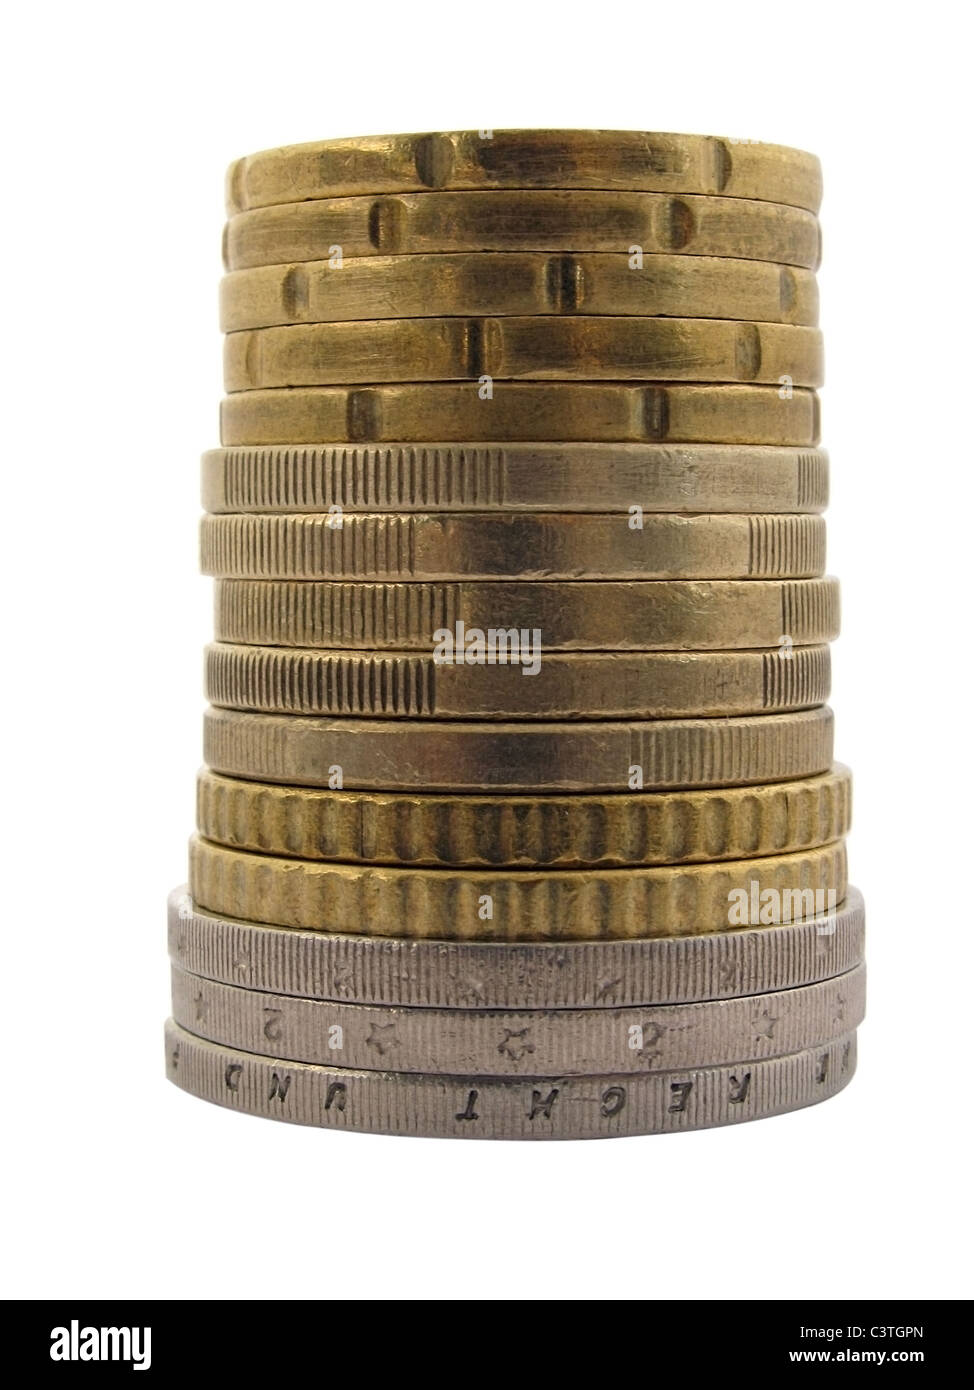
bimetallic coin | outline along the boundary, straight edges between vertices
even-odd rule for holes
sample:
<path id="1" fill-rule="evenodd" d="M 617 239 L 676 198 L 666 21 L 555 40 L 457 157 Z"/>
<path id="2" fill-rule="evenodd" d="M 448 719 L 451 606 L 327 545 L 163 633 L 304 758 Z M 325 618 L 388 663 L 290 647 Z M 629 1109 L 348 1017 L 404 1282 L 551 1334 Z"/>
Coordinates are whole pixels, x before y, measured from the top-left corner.
<path id="1" fill-rule="evenodd" d="M 221 410 L 222 445 L 315 444 L 325 441 L 369 442 L 479 439 L 485 441 L 551 441 L 712 443 L 803 447 L 818 444 L 820 423 L 818 395 L 804 388 L 742 385 L 494 382 L 417 383 L 352 387 L 311 387 L 238 392 L 223 399 Z"/>
<path id="2" fill-rule="evenodd" d="M 165 1036 L 167 1077 L 179 1087 L 197 1097 L 245 1113 L 317 1127 L 415 1136 L 510 1139 L 604 1138 L 691 1130 L 763 1118 L 826 1100 L 848 1085 L 856 1066 L 856 1034 L 840 1035 L 828 1044 L 778 1058 L 672 1072 L 568 1078 L 488 1078 L 355 1070 L 287 1062 L 203 1041 L 170 1021 Z"/>
<path id="3" fill-rule="evenodd" d="M 350 511 L 378 512 L 498 510 L 593 511 L 693 512 L 800 513 L 823 511 L 828 499 L 828 460 L 824 450 L 716 445 L 676 446 L 641 444 L 517 444 L 497 445 L 434 443 L 214 449 L 202 456 L 202 505 L 212 513 Z"/>
<path id="4" fill-rule="evenodd" d="M 246 988 L 313 999 L 436 1009 L 591 1009 L 688 1003 L 789 990 L 846 973 L 862 962 L 866 921 L 861 893 L 851 887 L 835 912 L 788 924 L 674 938 L 546 943 L 457 942 L 302 931 L 251 923 L 208 913 L 194 904 L 185 888 L 174 890 L 168 902 L 169 951 L 177 966 L 203 977 Z"/>
<path id="5" fill-rule="evenodd" d="M 398 1008 L 306 999 L 246 989 L 212 981 L 172 968 L 172 1014 L 175 1022 L 193 1034 L 223 1046 L 294 1061 L 369 1070 L 476 1076 L 583 1076 L 602 1073 L 643 1074 L 781 1056 L 828 1043 L 837 1035 L 858 1027 L 865 1014 L 865 966 L 828 981 L 754 997 L 641 1008 L 528 1011 Z"/>
<path id="6" fill-rule="evenodd" d="M 429 866 L 610 867 L 739 859 L 786 853 L 843 838 L 851 822 L 851 773 L 838 764 L 821 776 L 752 787 L 702 791 L 560 796 L 449 796 L 363 793 L 284 786 L 225 777 L 203 769 L 197 782 L 197 828 L 205 838 L 232 848 L 309 859 Z"/>
<path id="7" fill-rule="evenodd" d="M 823 351 L 820 330 L 790 325 L 668 318 L 534 316 L 501 318 L 392 318 L 351 322 L 286 326 L 231 333 L 224 340 L 224 382 L 227 392 L 340 384 L 469 380 L 628 380 L 790 384 L 805 387 L 819 387 L 823 380 Z"/>
<path id="8" fill-rule="evenodd" d="M 563 189 L 638 189 L 766 199 L 818 211 L 822 192 L 820 163 L 814 155 L 784 146 L 710 136 L 635 131 L 514 129 L 354 137 L 287 146 L 259 152 L 233 162 L 226 178 L 227 211 L 343 195 L 451 188 L 458 189 L 548 188 Z"/>
<path id="9" fill-rule="evenodd" d="M 379 580 L 493 578 L 538 580 L 816 577 L 825 570 L 825 519 L 811 515 L 671 514 L 516 513 L 323 514 L 240 514 L 204 516 L 201 522 L 201 571 L 222 578 L 269 579 L 320 578 Z M 496 610 L 491 627 L 518 625 L 518 615 Z"/>
<path id="10" fill-rule="evenodd" d="M 730 319 L 815 326 L 818 321 L 818 291 L 813 271 L 742 259 L 656 254 L 636 258 L 622 250 L 613 253 L 477 252 L 340 258 L 234 271 L 225 277 L 220 288 L 220 327 L 225 333 L 287 324 L 462 315 L 555 315 L 559 314 L 665 316 L 702 319 Z"/>
<path id="11" fill-rule="evenodd" d="M 336 864 L 275 857 L 228 849 L 195 836 L 190 843 L 189 885 L 193 900 L 208 911 L 272 925 L 326 931 L 354 930 L 364 935 L 512 941 L 617 939 L 680 936 L 795 921 L 821 914 L 843 901 L 846 887 L 846 856 L 842 841 L 781 856 L 677 866 L 573 870 L 483 870 Z"/>
<path id="12" fill-rule="evenodd" d="M 214 584 L 216 637 L 222 641 L 279 646 L 374 649 L 430 650 L 434 630 L 489 630 L 499 614 L 516 614 L 519 627 L 540 631 L 542 650 L 722 650 L 812 644 L 836 638 L 839 631 L 839 581 L 826 578 L 809 580 L 509 582 L 365 583 L 222 580 Z"/>
<path id="13" fill-rule="evenodd" d="M 822 704 L 831 690 L 828 646 L 714 653 L 581 653 L 544 655 L 528 629 L 499 629 L 499 644 L 488 647 L 484 635 L 443 633 L 445 638 L 433 650 L 449 646 L 448 656 L 268 648 L 217 643 L 206 647 L 203 691 L 211 704 L 235 709 L 287 713 L 398 718 L 556 719 L 611 718 L 655 718 L 743 714 L 800 709 Z"/>
<path id="14" fill-rule="evenodd" d="M 291 715 L 256 714 L 210 708 L 204 718 L 204 759 L 216 772 L 258 780 L 350 790 L 414 790 L 426 792 L 587 792 L 719 787 L 778 781 L 824 773 L 833 761 L 833 715 L 827 707 L 794 713 L 694 720 L 502 723 L 451 721 L 332 720 Z"/>
<path id="15" fill-rule="evenodd" d="M 499 191 L 433 192 L 372 197 L 349 197 L 298 202 L 246 211 L 231 217 L 224 231 L 224 261 L 227 270 L 325 260 L 424 253 L 493 252 L 615 253 L 631 258 L 634 274 L 647 255 L 661 253 L 763 261 L 815 271 L 821 256 L 821 233 L 817 218 L 809 211 L 765 201 L 618 191 Z"/>

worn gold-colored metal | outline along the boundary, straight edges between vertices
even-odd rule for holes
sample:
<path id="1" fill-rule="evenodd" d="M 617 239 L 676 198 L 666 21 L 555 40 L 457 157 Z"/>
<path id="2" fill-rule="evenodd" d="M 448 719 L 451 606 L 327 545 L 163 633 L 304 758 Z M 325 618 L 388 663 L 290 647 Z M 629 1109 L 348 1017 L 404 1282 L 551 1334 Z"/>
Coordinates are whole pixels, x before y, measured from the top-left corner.
<path id="1" fill-rule="evenodd" d="M 208 512 L 307 512 L 339 510 L 382 512 L 427 511 L 627 511 L 634 505 L 651 512 L 821 512 L 828 501 L 828 459 L 824 451 L 761 446 L 617 444 L 499 444 L 421 444 L 292 446 L 216 449 L 204 453 L 201 466 L 202 504 Z"/>
<path id="2" fill-rule="evenodd" d="M 812 388 L 823 384 L 822 336 L 817 329 L 777 324 L 744 323 L 717 319 L 650 319 L 627 317 L 535 316 L 499 318 L 400 318 L 278 327 L 228 334 L 224 346 L 224 384 L 229 393 L 279 387 L 367 383 L 498 379 L 621 380 L 788 383 Z"/>
<path id="3" fill-rule="evenodd" d="M 596 710 L 601 718 L 665 718 L 747 714 L 807 708 L 825 702 L 830 692 L 829 647 L 781 647 L 771 651 L 542 654 L 529 629 L 504 629 L 491 647 L 485 634 L 463 634 L 468 647 L 455 649 L 453 633 L 449 634 L 449 662 L 430 655 L 284 649 L 216 643 L 206 648 L 204 694 L 213 705 L 242 710 L 336 716 L 368 716 L 409 719 L 587 719 Z M 480 664 L 474 651 L 477 641 L 486 664 Z"/>
<path id="4" fill-rule="evenodd" d="M 323 1127 L 444 1136 L 579 1138 L 692 1129 L 778 1113 L 834 1095 L 851 1076 L 864 1001 L 862 897 L 845 880 L 851 774 L 833 761 L 829 642 L 839 629 L 838 583 L 824 576 L 828 457 L 818 449 L 823 340 L 817 328 L 820 172 L 813 156 L 755 142 L 635 132 L 485 131 L 344 139 L 261 152 L 229 171 L 220 312 L 225 339 L 221 444 L 202 460 L 201 567 L 214 578 L 216 640 L 205 651 L 204 757 L 187 889 L 168 903 L 174 1018 L 167 1026 L 167 1075 L 188 1092 L 252 1113 Z"/>
<path id="5" fill-rule="evenodd" d="M 541 650 L 720 650 L 810 644 L 834 639 L 839 633 L 839 584 L 834 578 L 788 581 L 624 581 L 343 583 L 331 581 L 218 581 L 215 585 L 215 636 L 221 641 L 278 646 L 367 649 L 431 650 L 433 631 L 497 627 L 497 614 L 516 614 L 519 627 L 541 630 Z"/>
<path id="6" fill-rule="evenodd" d="M 285 445 L 330 442 L 366 442 L 443 440 L 608 441 L 753 444 L 807 446 L 819 442 L 819 399 L 812 390 L 770 385 L 660 385 L 511 382 L 428 383 L 265 390 L 236 393 L 223 399 L 221 410 L 221 442 L 225 445 Z"/>
<path id="7" fill-rule="evenodd" d="M 432 189 L 637 189 L 763 199 L 817 211 L 823 194 L 819 159 L 806 152 L 778 145 L 710 136 L 636 131 L 500 129 L 495 130 L 388 135 L 335 139 L 268 149 L 234 161 L 226 176 L 227 213 L 263 206 L 345 195 Z"/>
<path id="8" fill-rule="evenodd" d="M 825 522 L 820 516 L 650 513 L 636 519 L 627 513 L 474 513 L 351 514 L 339 518 L 322 514 L 238 514 L 206 516 L 201 521 L 201 569 L 220 578 L 307 578 L 420 579 L 509 578 L 536 579 L 813 577 L 823 573 L 825 557 Z M 523 626 L 516 614 L 496 610 L 490 627 Z"/>
<path id="9" fill-rule="evenodd" d="M 821 236 L 818 220 L 811 212 L 775 203 L 723 197 L 679 196 L 638 192 L 477 191 L 334 198 L 261 208 L 231 216 L 224 233 L 224 261 L 227 270 L 322 260 L 425 253 L 486 251 L 605 252 L 631 256 L 637 269 L 640 256 L 662 253 L 763 261 L 815 270 L 821 257 Z"/>
<path id="10" fill-rule="evenodd" d="M 824 775 L 750 787 L 718 790 L 561 796 L 510 796 L 365 793 L 284 786 L 226 777 L 204 769 L 197 782 L 197 828 L 204 838 L 234 849 L 286 857 L 396 865 L 544 868 L 618 867 L 699 862 L 772 856 L 815 847 L 845 837 L 851 822 L 851 773 L 838 763 Z"/>
<path id="11" fill-rule="evenodd" d="M 292 446 L 216 449 L 204 453 L 201 464 L 202 504 L 208 512 L 307 512 L 340 510 L 381 512 L 428 511 L 627 511 L 634 505 L 651 512 L 821 512 L 828 501 L 828 456 L 821 450 L 761 446 L 617 444 L 499 444 L 421 444 Z"/>
<path id="12" fill-rule="evenodd" d="M 228 775 L 297 785 L 359 790 L 445 792 L 540 792 L 657 790 L 733 786 L 810 776 L 828 771 L 833 759 L 833 723 L 831 710 L 823 706 L 803 712 L 708 719 L 572 722 L 412 721 L 314 718 L 208 709 L 204 719 L 204 759 L 211 768 Z"/>
<path id="13" fill-rule="evenodd" d="M 818 290 L 813 271 L 760 261 L 657 253 L 635 258 L 626 251 L 613 253 L 471 252 L 346 258 L 253 268 L 227 274 L 220 287 L 220 326 L 225 333 L 295 323 L 467 315 L 629 315 L 741 320 L 815 326 L 818 321 Z"/>
<path id="14" fill-rule="evenodd" d="M 608 939 L 677 936 L 727 930 L 743 925 L 731 908 L 743 911 L 770 903 L 780 921 L 814 916 L 845 897 L 846 852 L 842 841 L 781 856 L 676 866 L 639 868 L 493 871 L 338 864 L 243 853 L 194 836 L 190 843 L 189 887 L 195 902 L 214 912 L 273 925 L 384 936 L 497 940 Z M 746 910 L 738 896 L 742 889 L 747 895 Z"/>

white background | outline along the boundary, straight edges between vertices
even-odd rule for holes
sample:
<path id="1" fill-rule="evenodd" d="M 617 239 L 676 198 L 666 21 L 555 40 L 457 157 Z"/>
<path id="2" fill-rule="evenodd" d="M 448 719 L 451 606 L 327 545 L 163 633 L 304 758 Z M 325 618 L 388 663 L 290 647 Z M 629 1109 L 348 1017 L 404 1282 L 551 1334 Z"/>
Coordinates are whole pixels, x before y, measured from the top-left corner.
<path id="1" fill-rule="evenodd" d="M 965 10 L 952 4 L 603 6 L 529 3 L 197 4 L 31 4 L 8 14 L 3 83 L 4 466 L 5 726 L 4 1096 L 5 1282 L 11 1296 L 500 1299 L 969 1297 L 972 921 L 970 766 L 971 171 Z M 828 358 L 823 437 L 833 462 L 829 568 L 843 579 L 844 633 L 834 652 L 837 753 L 857 774 L 851 876 L 867 893 L 871 998 L 854 1085 L 826 1106 L 750 1126 L 661 1139 L 530 1145 L 401 1140 L 276 1126 L 192 1101 L 163 1080 L 162 1022 L 167 1012 L 165 894 L 183 878 L 200 744 L 200 650 L 210 629 L 209 584 L 197 576 L 198 453 L 216 442 L 221 357 L 216 315 L 224 168 L 235 156 L 280 143 L 353 134 L 511 126 L 562 126 L 701 131 L 791 144 L 818 152 L 825 166 L 823 312 Z"/>

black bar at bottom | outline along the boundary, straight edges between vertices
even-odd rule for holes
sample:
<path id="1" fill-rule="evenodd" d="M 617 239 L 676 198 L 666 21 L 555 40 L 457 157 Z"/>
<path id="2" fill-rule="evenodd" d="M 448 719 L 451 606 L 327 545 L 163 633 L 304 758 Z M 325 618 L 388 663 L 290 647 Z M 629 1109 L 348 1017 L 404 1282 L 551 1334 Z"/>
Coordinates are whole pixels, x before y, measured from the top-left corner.
<path id="1" fill-rule="evenodd" d="M 968 1334 L 968 1302 L 882 1301 L 657 1301 L 631 1316 L 598 1303 L 574 1326 L 551 1302 L 487 1316 L 475 1300 L 444 1316 L 435 1300 L 433 1318 L 403 1302 L 385 1302 L 371 1313 L 347 1313 L 341 1301 L 214 1301 L 148 1301 L 8 1302 L 2 1312 L 8 1361 L 27 1385 L 46 1372 L 65 1385 L 81 1374 L 150 1375 L 157 1380 L 188 1382 L 205 1372 L 269 1379 L 304 1371 L 320 1377 L 351 1376 L 359 1387 L 374 1381 L 385 1361 L 389 1374 L 467 1378 L 471 1370 L 504 1386 L 534 1375 L 563 1376 L 565 1362 L 587 1346 L 606 1376 L 631 1375 L 638 1366 L 646 1376 L 722 1371 L 743 1378 L 758 1370 L 784 1376 L 796 1370 L 868 1367 L 889 1377 L 937 1367 L 943 1373 L 964 1356 Z"/>

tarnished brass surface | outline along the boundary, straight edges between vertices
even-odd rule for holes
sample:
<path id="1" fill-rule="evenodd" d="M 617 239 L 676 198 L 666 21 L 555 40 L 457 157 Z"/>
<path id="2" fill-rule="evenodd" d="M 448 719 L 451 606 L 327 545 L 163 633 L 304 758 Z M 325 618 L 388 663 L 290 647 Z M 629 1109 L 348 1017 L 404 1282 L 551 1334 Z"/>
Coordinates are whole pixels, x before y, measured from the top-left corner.
<path id="1" fill-rule="evenodd" d="M 229 334 L 224 343 L 224 383 L 229 392 L 281 387 L 388 382 L 527 379 L 574 380 L 680 380 L 719 383 L 779 383 L 785 379 L 798 386 L 820 386 L 823 378 L 822 338 L 817 329 L 777 324 L 742 323 L 717 319 L 648 319 L 628 317 L 535 317 L 386 319 L 340 323 L 284 326 Z"/>
<path id="2" fill-rule="evenodd" d="M 331 508 L 368 512 L 437 511 L 628 511 L 633 507 L 655 512 L 821 512 L 828 501 L 828 460 L 824 450 L 705 444 L 700 445 L 539 443 L 493 445 L 464 442 L 372 445 L 269 446 L 209 450 L 202 457 L 202 501 L 207 512 L 327 512 Z"/>
<path id="3" fill-rule="evenodd" d="M 205 909 L 243 919 L 312 930 L 355 930 L 365 935 L 415 936 L 440 939 L 529 940 L 640 938 L 728 930 L 741 925 L 731 910 L 741 890 L 758 905 L 769 892 L 787 921 L 821 913 L 825 901 L 842 902 L 846 886 L 845 846 L 838 842 L 785 855 L 722 862 L 640 868 L 488 871 L 463 869 L 351 865 L 256 855 L 226 848 L 194 836 L 190 844 L 189 886 L 193 899 Z"/>
<path id="4" fill-rule="evenodd" d="M 728 198 L 624 192 L 493 192 L 432 192 L 376 197 L 344 197 L 260 208 L 231 217 L 224 232 L 224 262 L 227 270 L 310 261 L 437 252 L 502 251 L 607 252 L 635 258 L 660 253 L 754 260 L 815 270 L 821 257 L 820 224 L 811 212 L 775 203 Z"/>
<path id="5" fill-rule="evenodd" d="M 224 445 L 315 444 L 324 441 L 372 442 L 440 440 L 613 441 L 696 443 L 728 443 L 808 446 L 819 442 L 819 398 L 809 389 L 760 385 L 657 385 L 508 382 L 492 383 L 431 383 L 259 390 L 232 394 L 224 399 L 221 410 L 221 441 Z"/>
<path id="6" fill-rule="evenodd" d="M 557 796 L 510 796 L 367 793 L 284 786 L 224 776 L 203 769 L 197 783 L 197 827 L 203 837 L 232 848 L 280 856 L 395 865 L 551 867 L 609 867 L 713 861 L 775 855 L 813 847 L 844 837 L 851 823 L 851 773 L 838 763 L 826 774 L 765 785 L 717 790 Z"/>
<path id="7" fill-rule="evenodd" d="M 235 160 L 226 176 L 227 211 L 341 195 L 435 189 L 559 188 L 564 189 L 638 189 L 764 199 L 817 211 L 822 195 L 821 167 L 815 155 L 785 146 L 710 136 L 637 131 L 500 129 L 494 130 L 372 136 L 328 140 L 269 149 Z"/>
<path id="8" fill-rule="evenodd" d="M 220 580 L 215 585 L 215 636 L 221 641 L 278 646 L 429 651 L 438 628 L 490 629 L 505 614 L 505 623 L 540 631 L 541 650 L 724 650 L 815 643 L 834 639 L 839 633 L 839 584 L 834 578 L 802 580 L 674 581 L 484 581 L 380 583 L 321 581 Z"/>
<path id="9" fill-rule="evenodd" d="M 228 273 L 220 286 L 220 326 L 225 333 L 295 323 L 461 315 L 626 315 L 729 319 L 816 326 L 819 317 L 816 276 L 809 270 L 754 260 L 652 253 L 636 259 L 627 251 L 610 253 L 456 252 L 347 258 L 260 267 Z"/>
<path id="10" fill-rule="evenodd" d="M 543 655 L 517 628 L 505 631 L 499 660 L 496 645 L 491 660 L 469 662 L 451 646 L 448 664 L 431 655 L 268 648 L 216 643 L 205 649 L 204 692 L 211 704 L 243 710 L 355 717 L 495 719 L 590 719 L 594 710 L 605 718 L 664 718 L 746 714 L 807 708 L 825 702 L 831 689 L 828 646 L 776 648 L 770 651 L 705 652 L 573 653 Z"/>
<path id="11" fill-rule="evenodd" d="M 258 714 L 211 708 L 204 717 L 204 759 L 212 769 L 226 774 L 288 784 L 367 790 L 551 792 L 652 790 L 733 786 L 825 773 L 834 759 L 832 710 L 822 705 L 814 710 L 782 714 L 707 719 L 577 722 L 404 721 Z"/>
<path id="12" fill-rule="evenodd" d="M 478 513 L 350 514 L 337 526 L 334 517 L 322 514 L 206 516 L 201 522 L 201 569 L 220 578 L 360 578 L 370 580 L 502 578 L 545 579 L 618 579 L 814 577 L 823 573 L 825 561 L 825 523 L 821 516 L 647 513 L 635 527 L 629 514 L 549 513 L 518 514 Z M 517 620 L 497 609 L 490 627 L 508 627 Z"/>

